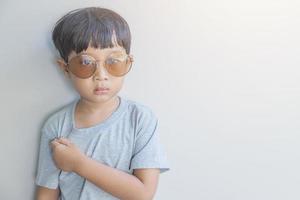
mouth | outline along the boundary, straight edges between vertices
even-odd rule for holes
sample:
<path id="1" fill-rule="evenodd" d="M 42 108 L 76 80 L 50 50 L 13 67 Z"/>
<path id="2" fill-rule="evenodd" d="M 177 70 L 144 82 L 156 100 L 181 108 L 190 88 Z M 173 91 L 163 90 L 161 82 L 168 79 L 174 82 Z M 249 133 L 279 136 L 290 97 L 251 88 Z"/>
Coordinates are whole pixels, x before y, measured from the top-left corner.
<path id="1" fill-rule="evenodd" d="M 106 87 L 98 87 L 94 90 L 97 91 L 108 91 L 110 89 Z"/>
<path id="2" fill-rule="evenodd" d="M 98 87 L 93 91 L 97 94 L 101 94 L 106 93 L 110 90 L 109 89 L 108 87 Z"/>

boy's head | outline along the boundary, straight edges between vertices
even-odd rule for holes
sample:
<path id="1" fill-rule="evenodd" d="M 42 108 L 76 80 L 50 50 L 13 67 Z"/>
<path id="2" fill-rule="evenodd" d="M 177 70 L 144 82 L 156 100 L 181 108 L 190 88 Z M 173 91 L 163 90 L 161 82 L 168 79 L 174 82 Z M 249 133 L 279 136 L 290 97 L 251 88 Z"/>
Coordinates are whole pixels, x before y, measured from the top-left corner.
<path id="1" fill-rule="evenodd" d="M 133 59 L 130 53 L 131 36 L 128 24 L 120 15 L 113 11 L 108 9 L 97 7 L 88 7 L 71 11 L 58 20 L 53 30 L 52 37 L 55 46 L 59 52 L 61 58 L 56 61 L 60 67 L 71 80 L 75 88 L 81 97 L 90 99 L 95 98 L 107 99 L 116 95 L 121 88 L 125 74 L 129 72 Z M 96 88 L 100 88 L 100 92 L 95 92 Z M 110 90 L 103 90 L 107 88 Z"/>
<path id="2" fill-rule="evenodd" d="M 67 63 L 68 57 L 72 50 L 78 53 L 87 48 L 90 43 L 92 47 L 97 48 L 106 48 L 115 46 L 114 45 L 111 40 L 114 30 L 116 34 L 117 43 L 125 49 L 127 54 L 131 53 L 130 52 L 131 38 L 129 27 L 127 23 L 120 15 L 113 11 L 108 9 L 97 7 L 89 7 L 85 8 L 82 8 L 71 11 L 58 20 L 54 28 L 52 36 L 53 41 L 61 56 Z"/>

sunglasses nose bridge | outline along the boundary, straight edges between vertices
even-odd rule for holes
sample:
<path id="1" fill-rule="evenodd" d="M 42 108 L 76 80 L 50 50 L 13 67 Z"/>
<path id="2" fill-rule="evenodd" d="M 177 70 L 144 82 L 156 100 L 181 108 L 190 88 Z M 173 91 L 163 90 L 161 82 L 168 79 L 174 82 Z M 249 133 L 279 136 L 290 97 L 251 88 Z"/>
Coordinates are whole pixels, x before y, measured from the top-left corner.
<path id="1" fill-rule="evenodd" d="M 106 78 L 108 77 L 108 73 L 103 62 L 101 65 L 100 61 L 95 61 L 95 69 L 96 67 L 94 74 L 95 75 L 97 75 L 101 77 L 106 77 Z"/>

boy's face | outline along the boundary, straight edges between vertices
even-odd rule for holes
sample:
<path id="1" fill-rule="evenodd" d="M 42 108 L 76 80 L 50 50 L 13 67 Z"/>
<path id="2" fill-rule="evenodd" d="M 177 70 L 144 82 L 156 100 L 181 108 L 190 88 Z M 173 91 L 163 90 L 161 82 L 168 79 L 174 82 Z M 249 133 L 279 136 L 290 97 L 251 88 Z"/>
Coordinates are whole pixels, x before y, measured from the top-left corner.
<path id="1" fill-rule="evenodd" d="M 60 67 L 64 72 L 65 76 L 70 79 L 74 87 L 81 97 L 89 101 L 101 103 L 99 102 L 105 102 L 114 97 L 115 97 L 122 87 L 124 79 L 124 76 L 119 76 L 121 77 L 111 75 L 104 67 L 104 63 L 109 56 L 113 53 L 118 53 L 118 52 L 122 53 L 126 55 L 126 52 L 124 48 L 120 46 L 115 46 L 112 48 L 107 48 L 103 49 L 97 48 L 97 49 L 90 46 L 85 50 L 78 54 L 84 54 L 93 57 L 97 62 L 97 66 L 96 70 L 94 74 L 88 78 L 83 79 L 76 76 L 71 71 L 67 69 L 67 66 L 63 59 L 58 59 L 57 61 Z M 68 58 L 68 62 L 77 55 L 73 50 Z M 95 89 L 100 87 L 101 88 L 108 88 L 108 90 L 100 92 Z"/>

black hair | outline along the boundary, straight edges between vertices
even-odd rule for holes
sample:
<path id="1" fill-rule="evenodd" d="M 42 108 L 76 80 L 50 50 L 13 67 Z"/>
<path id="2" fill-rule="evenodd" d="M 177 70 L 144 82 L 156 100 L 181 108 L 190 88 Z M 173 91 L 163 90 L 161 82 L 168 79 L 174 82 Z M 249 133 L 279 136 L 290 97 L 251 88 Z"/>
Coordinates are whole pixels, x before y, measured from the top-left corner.
<path id="1" fill-rule="evenodd" d="M 95 48 L 110 48 L 115 47 L 111 39 L 115 30 L 117 44 L 125 49 L 127 54 L 130 54 L 131 36 L 129 27 L 127 23 L 120 15 L 113 11 L 105 8 L 97 7 L 87 7 L 85 8 L 81 8 L 70 11 L 57 21 L 54 27 L 52 34 L 52 39 L 56 48 L 59 52 L 60 56 L 68 63 L 68 56 L 73 50 L 77 53 L 87 49 L 89 45 Z"/>

